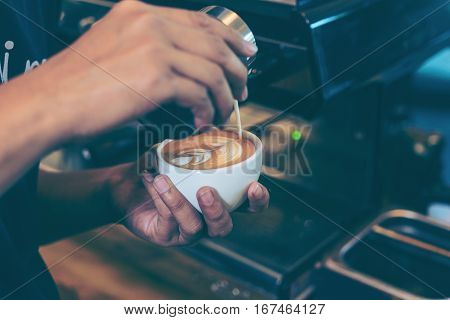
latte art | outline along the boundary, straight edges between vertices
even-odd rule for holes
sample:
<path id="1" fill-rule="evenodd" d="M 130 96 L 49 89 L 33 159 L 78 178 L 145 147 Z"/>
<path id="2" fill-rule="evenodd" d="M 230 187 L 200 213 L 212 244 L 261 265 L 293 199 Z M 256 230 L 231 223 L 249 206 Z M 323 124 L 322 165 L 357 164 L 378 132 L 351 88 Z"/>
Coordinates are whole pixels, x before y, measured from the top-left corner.
<path id="1" fill-rule="evenodd" d="M 207 145 L 203 148 L 196 148 L 181 150 L 179 152 L 172 154 L 172 160 L 169 162 L 177 166 L 183 166 L 194 167 L 202 165 L 213 159 L 216 159 L 218 163 L 227 164 L 241 157 L 242 153 L 242 146 L 235 141 L 226 138 L 220 137 L 217 141 L 211 141 L 210 145 L 209 143 L 204 141 Z"/>
<path id="2" fill-rule="evenodd" d="M 190 137 L 180 140 L 172 141 L 165 145 L 162 151 L 163 158 L 172 165 L 188 169 L 210 169 L 226 167 L 243 161 L 249 158 L 255 151 L 255 146 L 249 139 L 240 139 L 236 133 L 228 131 L 214 130 L 213 131 Z"/>

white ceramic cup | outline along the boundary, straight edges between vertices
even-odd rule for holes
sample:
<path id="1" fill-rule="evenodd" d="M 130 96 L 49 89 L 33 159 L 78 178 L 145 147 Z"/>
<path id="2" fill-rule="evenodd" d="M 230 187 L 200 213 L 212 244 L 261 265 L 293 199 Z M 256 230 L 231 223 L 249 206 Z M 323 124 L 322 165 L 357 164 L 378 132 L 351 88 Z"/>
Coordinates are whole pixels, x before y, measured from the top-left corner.
<path id="1" fill-rule="evenodd" d="M 219 194 L 230 212 L 236 209 L 245 201 L 247 194 L 247 189 L 251 183 L 258 180 L 261 172 L 262 162 L 262 152 L 263 146 L 261 140 L 253 134 L 243 130 L 243 136 L 253 142 L 255 146 L 255 153 L 250 157 L 242 162 L 227 167 L 207 170 L 194 170 L 182 168 L 173 165 L 164 160 L 161 153 L 164 146 L 172 140 L 165 140 L 156 147 L 156 151 L 158 162 L 158 172 L 169 177 L 176 187 L 197 210 L 201 212 L 196 195 L 198 190 L 203 187 L 208 186 L 214 188 Z"/>

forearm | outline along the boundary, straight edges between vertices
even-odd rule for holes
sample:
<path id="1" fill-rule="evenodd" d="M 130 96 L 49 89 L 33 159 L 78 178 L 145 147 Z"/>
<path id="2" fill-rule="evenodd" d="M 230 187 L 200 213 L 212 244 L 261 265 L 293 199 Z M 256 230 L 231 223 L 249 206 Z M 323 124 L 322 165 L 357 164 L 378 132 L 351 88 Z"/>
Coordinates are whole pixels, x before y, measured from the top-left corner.
<path id="1" fill-rule="evenodd" d="M 36 70 L 17 78 L 5 85 L 0 86 L 0 171 L 0 195 L 6 191 L 27 169 L 37 162 L 40 157 L 63 141 L 64 137 L 64 123 L 57 120 L 55 96 L 55 92 L 51 92 L 51 86 L 47 86 L 44 80 L 38 80 L 43 74 Z"/>
<path id="2" fill-rule="evenodd" d="M 113 197 L 111 189 L 114 181 L 122 178 L 124 170 L 128 169 L 130 165 L 124 165 L 110 168 L 67 173 L 53 172 L 41 168 L 39 177 L 38 192 L 39 207 L 41 215 L 40 219 L 41 225 L 42 243 L 47 243 L 78 233 L 110 223 L 117 222 L 123 215 L 116 206 Z"/>

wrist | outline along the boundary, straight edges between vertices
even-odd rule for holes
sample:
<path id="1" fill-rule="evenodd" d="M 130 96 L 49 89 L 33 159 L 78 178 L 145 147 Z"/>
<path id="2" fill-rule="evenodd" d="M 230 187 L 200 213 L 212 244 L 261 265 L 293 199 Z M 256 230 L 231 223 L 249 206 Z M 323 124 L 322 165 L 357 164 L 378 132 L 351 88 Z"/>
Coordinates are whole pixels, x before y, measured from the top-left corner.
<path id="1" fill-rule="evenodd" d="M 107 178 L 104 185 L 105 191 L 108 195 L 108 206 L 110 209 L 112 222 L 123 224 L 125 223 L 124 219 L 132 202 L 134 190 L 136 187 L 136 182 L 130 178 L 130 173 L 133 172 L 134 165 L 132 162 L 127 164 L 120 165 L 107 169 Z"/>
<path id="2" fill-rule="evenodd" d="M 44 155 L 48 152 L 57 147 L 65 141 L 65 137 L 62 133 L 62 125 L 59 123 L 57 114 L 53 113 L 55 102 L 52 94 L 47 93 L 48 89 L 43 88 L 36 77 L 33 71 L 29 73 L 14 79 L 1 87 L 1 93 L 0 110 L 4 116 L 5 123 L 3 125 L 5 133 L 14 134 L 15 147 L 24 150 L 25 147 L 28 154 L 36 159 Z M 11 104 L 14 108 L 14 112 L 9 112 L 8 109 Z"/>
<path id="3" fill-rule="evenodd" d="M 71 61 L 70 51 L 66 49 L 60 52 L 38 68 L 22 76 L 21 79 L 26 86 L 31 88 L 30 92 L 35 105 L 42 121 L 42 126 L 43 133 L 50 138 L 53 145 L 57 147 L 75 140 L 81 136 L 78 128 L 83 127 L 84 123 L 93 118 L 92 115 L 87 115 L 79 110 L 86 109 L 89 102 L 89 93 L 92 87 L 88 87 L 84 84 L 86 71 L 83 65 L 84 60 L 79 61 Z"/>
<path id="4" fill-rule="evenodd" d="M 22 125 L 22 133 L 29 133 L 34 136 L 29 138 L 31 144 L 40 144 L 43 154 L 59 147 L 70 140 L 70 125 L 68 115 L 64 115 L 64 102 L 62 98 L 64 93 L 60 92 L 58 85 L 58 79 L 55 74 L 55 69 L 50 66 L 50 60 L 38 68 L 30 71 L 11 81 L 5 86 L 5 90 L 3 95 L 4 101 L 13 101 L 16 108 L 15 112 L 10 115 L 16 118 L 14 122 Z"/>
<path id="5" fill-rule="evenodd" d="M 35 73 L 30 75 L 37 79 L 37 83 L 36 96 L 37 104 L 41 106 L 45 121 L 45 130 L 50 137 L 55 148 L 59 147 L 73 140 L 73 132 L 77 121 L 74 110 L 76 101 L 72 102 L 71 83 L 66 81 L 67 77 L 63 75 L 67 72 L 59 67 L 58 59 L 66 53 L 64 51 L 59 54 L 34 71 Z M 78 100 L 78 104 L 83 103 Z"/>

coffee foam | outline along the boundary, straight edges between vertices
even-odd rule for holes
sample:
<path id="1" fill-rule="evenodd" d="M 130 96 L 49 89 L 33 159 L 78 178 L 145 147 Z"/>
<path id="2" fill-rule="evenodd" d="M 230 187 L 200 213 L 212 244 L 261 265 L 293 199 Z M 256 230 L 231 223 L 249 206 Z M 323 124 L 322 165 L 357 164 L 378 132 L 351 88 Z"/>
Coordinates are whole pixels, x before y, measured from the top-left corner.
<path id="1" fill-rule="evenodd" d="M 226 167 L 247 160 L 255 151 L 255 147 L 252 141 L 245 138 L 240 139 L 238 135 L 234 132 L 217 130 L 213 130 L 196 136 L 192 136 L 185 139 L 172 141 L 166 144 L 162 151 L 163 158 L 169 163 L 175 166 L 190 169 L 212 169 Z"/>

